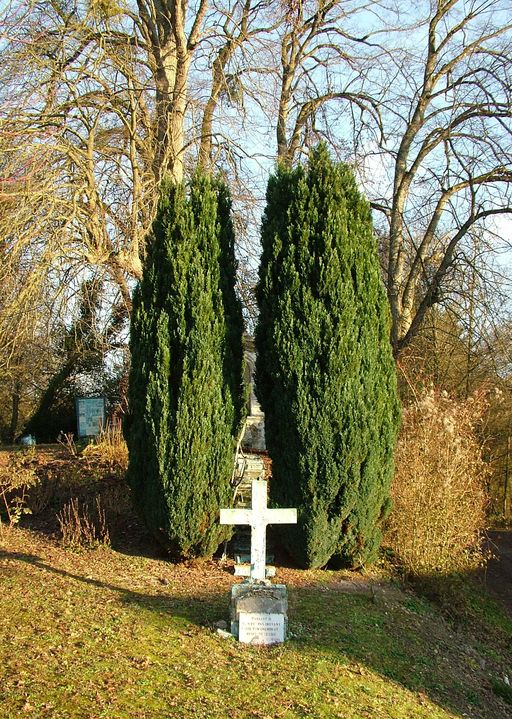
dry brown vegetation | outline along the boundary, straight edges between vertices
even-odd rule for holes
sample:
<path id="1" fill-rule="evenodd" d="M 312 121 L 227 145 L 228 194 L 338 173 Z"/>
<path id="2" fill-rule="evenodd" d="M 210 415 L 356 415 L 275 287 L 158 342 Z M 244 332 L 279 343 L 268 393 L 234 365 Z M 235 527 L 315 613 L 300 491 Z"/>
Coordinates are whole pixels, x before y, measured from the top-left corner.
<path id="1" fill-rule="evenodd" d="M 122 472 L 126 471 L 128 464 L 128 450 L 123 435 L 120 421 L 107 422 L 105 427 L 90 445 L 88 445 L 83 452 L 84 457 L 98 460 Z"/>
<path id="2" fill-rule="evenodd" d="M 88 504 L 81 504 L 77 498 L 71 498 L 57 515 L 64 546 L 75 547 L 83 546 L 92 548 L 100 544 L 108 545 L 110 541 L 109 531 L 107 525 L 105 512 L 98 495 L 92 505 Z"/>
<path id="3" fill-rule="evenodd" d="M 96 443 L 90 445 L 82 452 L 72 443 L 42 446 L 27 450 L 14 447 L 0 452 L 0 515 L 5 525 L 17 525 L 25 515 L 30 515 L 30 525 L 59 539 L 64 546 L 92 547 L 101 544 L 109 545 L 111 532 L 115 534 L 121 525 L 129 526 L 133 518 L 128 489 L 123 481 L 126 464 L 126 449 L 118 427 L 114 429 L 107 427 Z"/>
<path id="4" fill-rule="evenodd" d="M 417 575 L 436 573 L 448 574 L 473 568 L 483 562 L 482 540 L 486 524 L 486 482 L 488 475 L 488 466 L 482 458 L 482 446 L 474 430 L 486 407 L 485 397 L 481 392 L 465 400 L 454 400 L 446 393 L 427 388 L 404 410 L 402 430 L 396 453 L 396 471 L 392 491 L 394 506 L 388 524 L 387 541 L 407 571 Z"/>

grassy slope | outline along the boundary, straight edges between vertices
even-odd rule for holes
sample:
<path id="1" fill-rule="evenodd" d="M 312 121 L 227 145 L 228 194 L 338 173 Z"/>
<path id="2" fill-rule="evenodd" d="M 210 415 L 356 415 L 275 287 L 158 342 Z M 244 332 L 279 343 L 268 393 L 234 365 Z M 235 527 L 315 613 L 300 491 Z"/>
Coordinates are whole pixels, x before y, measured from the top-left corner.
<path id="1" fill-rule="evenodd" d="M 415 718 L 444 719 L 454 717 L 500 719 L 512 716 L 512 708 L 491 687 L 512 666 L 510 648 L 512 624 L 484 599 L 480 614 L 491 612 L 480 629 L 449 624 L 431 604 L 373 575 L 370 581 L 380 580 L 372 592 L 368 579 L 348 582 L 341 572 L 280 570 L 279 579 L 289 584 L 291 638 L 282 646 L 270 648 L 249 647 L 216 635 L 212 623 L 227 616 L 228 593 L 234 577 L 216 562 L 176 565 L 162 560 L 124 554 L 105 548 L 77 552 L 61 548 L 57 542 L 27 529 L 4 529 L 0 538 L 0 702 L 2 719 L 20 717 L 106 719 L 156 719 L 190 717 L 260 717 Z"/>

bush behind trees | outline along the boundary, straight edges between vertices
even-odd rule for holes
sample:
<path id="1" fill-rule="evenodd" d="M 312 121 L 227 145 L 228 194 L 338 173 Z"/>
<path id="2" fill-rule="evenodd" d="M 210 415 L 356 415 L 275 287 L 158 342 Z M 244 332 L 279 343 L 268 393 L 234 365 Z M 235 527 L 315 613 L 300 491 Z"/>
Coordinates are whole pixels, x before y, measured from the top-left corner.
<path id="1" fill-rule="evenodd" d="M 380 526 L 390 507 L 389 490 L 393 469 L 393 452 L 399 415 L 394 363 L 389 340 L 389 312 L 382 282 L 368 203 L 360 196 L 350 167 L 332 162 L 324 145 L 313 151 L 307 168 L 281 169 L 269 181 L 262 231 L 263 252 L 257 293 L 260 311 L 256 332 L 257 358 L 257 392 L 265 414 L 267 446 L 273 461 L 271 496 L 276 505 L 298 507 L 298 525 L 282 531 L 289 551 L 303 566 L 322 567 L 332 558 L 341 564 L 358 565 L 375 559 L 381 537 Z"/>
<path id="2" fill-rule="evenodd" d="M 134 295 L 131 334 L 132 366 L 129 387 L 130 414 L 125 429 L 129 452 L 128 480 L 132 488 L 135 502 L 148 526 L 174 556 L 210 556 L 226 535 L 226 528 L 218 525 L 219 507 L 228 505 L 231 498 L 230 482 L 233 463 L 233 437 L 240 423 L 243 403 L 241 308 L 234 291 L 234 237 L 229 217 L 230 201 L 222 183 L 197 175 L 192 182 L 188 198 L 183 186 L 164 183 L 157 216 L 153 226 L 143 277 Z"/>

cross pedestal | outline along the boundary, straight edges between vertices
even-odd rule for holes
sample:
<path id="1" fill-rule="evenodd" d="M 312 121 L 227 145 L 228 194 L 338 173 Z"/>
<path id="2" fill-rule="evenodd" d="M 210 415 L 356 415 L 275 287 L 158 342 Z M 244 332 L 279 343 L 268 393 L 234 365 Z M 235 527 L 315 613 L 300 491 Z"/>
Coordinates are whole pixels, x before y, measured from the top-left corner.
<path id="1" fill-rule="evenodd" d="M 297 524 L 297 509 L 271 509 L 267 507 L 267 482 L 263 480 L 252 480 L 252 498 L 251 509 L 220 509 L 220 524 L 239 525 L 251 525 L 251 567 L 250 580 L 255 581 L 264 581 L 266 577 L 265 571 L 266 555 L 266 528 L 268 524 Z"/>

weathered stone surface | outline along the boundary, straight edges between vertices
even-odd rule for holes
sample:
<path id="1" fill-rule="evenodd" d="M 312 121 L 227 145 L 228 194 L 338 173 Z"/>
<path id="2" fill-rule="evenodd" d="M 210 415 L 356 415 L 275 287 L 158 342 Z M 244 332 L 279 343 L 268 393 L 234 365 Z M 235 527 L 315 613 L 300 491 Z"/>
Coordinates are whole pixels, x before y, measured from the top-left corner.
<path id="1" fill-rule="evenodd" d="M 254 379 L 256 359 L 256 354 L 255 350 L 254 339 L 248 335 L 244 333 L 244 346 L 245 368 L 245 383 L 249 386 L 248 411 L 248 415 L 260 416 L 264 415 L 262 411 L 254 390 Z"/>
<path id="2" fill-rule="evenodd" d="M 245 434 L 242 443 L 243 449 L 266 450 L 264 416 L 251 414 L 247 417 Z"/>
<path id="3" fill-rule="evenodd" d="M 249 482 L 255 479 L 265 479 L 265 468 L 263 460 L 260 456 L 252 454 L 244 457 L 243 478 Z"/>
<path id="4" fill-rule="evenodd" d="M 249 562 L 243 562 L 241 563 L 236 563 L 234 567 L 234 575 L 242 577 L 250 577 L 251 571 L 251 566 Z M 268 564 L 269 559 L 267 553 L 267 564 L 265 568 L 266 579 L 271 578 L 276 576 L 276 567 Z"/>
<path id="5" fill-rule="evenodd" d="M 235 637 L 239 638 L 239 630 L 240 614 L 251 615 L 249 614 L 260 615 L 264 614 L 273 615 L 283 615 L 283 641 L 286 634 L 288 608 L 287 591 L 285 585 L 258 584 L 249 582 L 232 586 L 230 611 L 231 631 Z M 245 617 L 245 623 L 250 622 L 249 618 Z M 261 616 L 258 621 L 262 622 Z"/>

